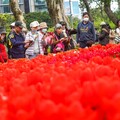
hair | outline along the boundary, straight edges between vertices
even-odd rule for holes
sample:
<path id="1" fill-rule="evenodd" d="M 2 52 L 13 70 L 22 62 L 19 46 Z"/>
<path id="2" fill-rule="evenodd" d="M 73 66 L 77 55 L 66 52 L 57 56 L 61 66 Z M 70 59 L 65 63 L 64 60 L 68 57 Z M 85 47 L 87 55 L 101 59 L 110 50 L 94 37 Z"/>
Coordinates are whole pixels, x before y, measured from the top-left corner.
<path id="1" fill-rule="evenodd" d="M 118 24 L 120 21 L 120 19 L 118 19 L 117 22 L 117 27 L 119 27 Z"/>
<path id="2" fill-rule="evenodd" d="M 84 12 L 82 16 L 83 18 L 86 14 L 87 15 L 89 16 L 88 12 Z"/>

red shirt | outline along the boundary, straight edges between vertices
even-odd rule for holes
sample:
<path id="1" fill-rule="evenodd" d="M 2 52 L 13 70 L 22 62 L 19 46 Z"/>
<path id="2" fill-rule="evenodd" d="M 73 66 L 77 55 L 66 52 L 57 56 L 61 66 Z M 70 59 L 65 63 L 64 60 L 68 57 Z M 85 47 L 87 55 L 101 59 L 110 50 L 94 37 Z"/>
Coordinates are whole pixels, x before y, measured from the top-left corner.
<path id="1" fill-rule="evenodd" d="M 3 63 L 7 61 L 8 57 L 5 46 L 3 45 L 5 44 L 0 43 L 0 62 L 2 62 Z"/>

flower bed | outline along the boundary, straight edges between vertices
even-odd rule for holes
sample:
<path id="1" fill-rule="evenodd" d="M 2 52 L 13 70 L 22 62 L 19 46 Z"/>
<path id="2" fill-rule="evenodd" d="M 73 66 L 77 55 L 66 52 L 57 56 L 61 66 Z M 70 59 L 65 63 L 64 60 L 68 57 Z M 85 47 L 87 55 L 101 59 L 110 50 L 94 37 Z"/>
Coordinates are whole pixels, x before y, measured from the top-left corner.
<path id="1" fill-rule="evenodd" d="M 17 60 L 10 60 L 4 64 L 0 64 L 0 119 L 3 120 L 120 120 L 120 61 L 119 57 L 120 49 L 120 45 L 108 45 L 103 47 L 99 45 L 86 49 L 72 50 L 67 52 L 55 54 L 50 54 L 47 56 L 39 56 L 32 60 L 23 59 Z"/>

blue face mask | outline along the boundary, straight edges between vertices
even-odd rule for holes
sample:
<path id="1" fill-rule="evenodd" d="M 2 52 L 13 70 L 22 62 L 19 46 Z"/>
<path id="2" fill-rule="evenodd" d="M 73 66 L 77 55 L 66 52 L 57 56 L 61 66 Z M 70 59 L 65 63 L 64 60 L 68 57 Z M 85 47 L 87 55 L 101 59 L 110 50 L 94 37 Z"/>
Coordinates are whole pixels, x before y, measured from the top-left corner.
<path id="1" fill-rule="evenodd" d="M 43 30 L 42 28 L 42 33 L 45 33 L 43 34 L 47 33 L 47 29 L 45 27 Z"/>

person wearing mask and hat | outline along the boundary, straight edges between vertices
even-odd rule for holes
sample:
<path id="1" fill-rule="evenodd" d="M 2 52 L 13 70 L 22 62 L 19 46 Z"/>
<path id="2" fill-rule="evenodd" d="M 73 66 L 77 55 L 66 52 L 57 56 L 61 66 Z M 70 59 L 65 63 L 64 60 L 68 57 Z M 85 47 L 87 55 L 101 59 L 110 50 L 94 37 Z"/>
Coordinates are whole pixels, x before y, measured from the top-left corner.
<path id="1" fill-rule="evenodd" d="M 31 31 L 27 33 L 25 40 L 29 41 L 30 42 L 26 44 L 26 48 L 27 48 L 25 53 L 26 57 L 26 58 L 31 59 L 39 55 L 40 54 L 44 55 L 42 54 L 44 54 L 43 47 L 40 34 L 39 35 L 38 29 L 39 25 L 37 21 L 34 21 L 30 23 L 30 25 Z"/>
<path id="2" fill-rule="evenodd" d="M 82 22 L 79 23 L 77 27 L 77 34 L 76 39 L 77 37 L 77 42 L 81 48 L 90 47 L 91 47 L 94 42 L 95 42 L 96 38 L 95 29 L 93 24 L 89 19 L 89 15 L 86 11 L 84 14 L 83 12 L 82 20 L 83 18 Z"/>
<path id="3" fill-rule="evenodd" d="M 6 62 L 8 58 L 6 50 L 4 43 L 4 42 L 6 35 L 6 31 L 4 27 L 0 27 L 0 62 L 4 63 L 5 62 Z"/>
<path id="4" fill-rule="evenodd" d="M 21 58 L 25 58 L 25 49 L 24 45 L 29 41 L 25 41 L 25 39 L 23 35 L 22 34 L 23 25 L 22 22 L 18 21 L 15 22 L 15 27 L 14 31 L 10 33 L 9 38 L 11 43 L 10 54 L 11 58 L 16 59 Z"/>
<path id="5" fill-rule="evenodd" d="M 106 24 L 108 23 L 103 22 L 102 21 L 100 25 L 101 27 L 101 31 L 99 35 L 99 44 L 104 45 L 104 46 L 108 44 L 109 42 L 109 37 L 110 27 Z"/>
<path id="6" fill-rule="evenodd" d="M 45 22 L 41 22 L 39 26 L 39 32 L 42 44 L 43 45 L 44 55 L 47 55 L 48 54 L 47 50 L 49 45 L 47 43 L 46 38 L 47 38 L 49 34 L 47 33 L 48 29 L 47 23 Z"/>

